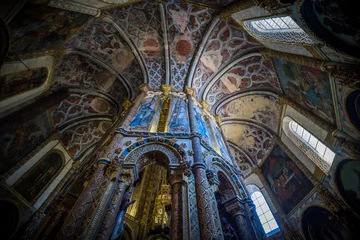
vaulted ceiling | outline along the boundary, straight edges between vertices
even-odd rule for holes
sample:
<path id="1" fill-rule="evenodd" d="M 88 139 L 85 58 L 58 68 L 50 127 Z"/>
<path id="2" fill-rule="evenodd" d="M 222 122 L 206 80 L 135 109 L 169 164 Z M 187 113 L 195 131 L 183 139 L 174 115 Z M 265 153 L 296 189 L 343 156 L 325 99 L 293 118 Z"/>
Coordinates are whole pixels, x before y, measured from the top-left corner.
<path id="1" fill-rule="evenodd" d="M 72 89 L 73 93 L 69 99 L 59 105 L 53 116 L 54 124 L 60 126 L 71 119 L 66 116 L 70 105 L 77 104 L 77 108 L 72 108 L 72 113 L 75 117 L 102 114 L 103 120 L 99 119 L 87 128 L 94 129 L 107 125 L 102 122 L 121 109 L 121 102 L 126 98 L 134 99 L 139 93 L 138 87 L 145 82 L 152 89 L 160 89 L 163 84 L 171 85 L 175 91 L 182 91 L 187 87 L 196 88 L 196 96 L 200 101 L 205 100 L 211 105 L 211 111 L 223 118 L 222 127 L 233 152 L 237 159 L 244 167 L 260 163 L 266 154 L 271 148 L 274 137 L 278 132 L 280 122 L 281 106 L 278 99 L 283 93 L 272 59 L 265 58 L 260 51 L 264 46 L 247 33 L 233 18 L 219 18 L 220 11 L 235 1 L 213 0 L 188 2 L 170 1 L 163 2 L 143 1 L 128 5 L 109 8 L 103 11 L 101 16 L 96 18 L 80 13 L 70 12 L 41 5 L 29 6 L 10 25 L 12 40 L 9 56 L 16 57 L 26 57 L 47 54 L 53 54 L 56 58 L 50 86 L 52 90 L 65 87 Z M 75 134 L 77 130 L 69 127 L 62 130 L 64 134 Z M 84 111 L 91 105 L 93 110 Z M 72 148 L 80 148 L 74 143 Z"/>

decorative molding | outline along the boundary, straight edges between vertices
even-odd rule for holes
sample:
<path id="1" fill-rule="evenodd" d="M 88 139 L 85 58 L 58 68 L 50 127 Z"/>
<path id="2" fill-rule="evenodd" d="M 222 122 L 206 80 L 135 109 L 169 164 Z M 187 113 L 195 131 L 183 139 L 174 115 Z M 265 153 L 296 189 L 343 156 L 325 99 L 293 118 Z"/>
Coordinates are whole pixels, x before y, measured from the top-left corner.
<path id="1" fill-rule="evenodd" d="M 99 17 L 101 14 L 101 10 L 96 8 L 91 7 L 83 4 L 67 0 L 50 0 L 48 6 L 62 9 L 72 11 L 86 14 L 91 15 L 95 17 Z"/>

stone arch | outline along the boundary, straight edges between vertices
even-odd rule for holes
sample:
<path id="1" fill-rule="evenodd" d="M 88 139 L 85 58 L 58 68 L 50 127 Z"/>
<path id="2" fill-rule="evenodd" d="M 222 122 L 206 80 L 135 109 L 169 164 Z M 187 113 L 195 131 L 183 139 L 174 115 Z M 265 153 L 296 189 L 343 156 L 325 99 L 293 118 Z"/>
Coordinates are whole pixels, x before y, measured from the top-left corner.
<path id="1" fill-rule="evenodd" d="M 231 186 L 234 193 L 242 198 L 246 198 L 246 192 L 244 186 L 241 182 L 237 174 L 234 170 L 233 166 L 232 166 L 221 158 L 213 157 L 209 157 L 207 161 L 207 165 L 209 170 L 211 170 L 213 174 L 215 174 L 218 179 L 218 177 L 219 173 L 223 175 L 230 186 Z"/>
<path id="2" fill-rule="evenodd" d="M 188 157 L 184 149 L 180 145 L 169 139 L 157 137 L 153 137 L 151 138 L 143 139 L 128 146 L 128 148 L 124 149 L 118 158 L 120 161 L 124 163 L 124 166 L 130 167 L 134 167 L 135 178 L 138 179 L 138 173 L 146 166 L 150 165 L 151 162 L 145 164 L 138 160 L 145 154 L 154 151 L 158 151 L 162 153 L 168 158 L 169 164 L 172 168 L 179 168 L 188 165 Z"/>

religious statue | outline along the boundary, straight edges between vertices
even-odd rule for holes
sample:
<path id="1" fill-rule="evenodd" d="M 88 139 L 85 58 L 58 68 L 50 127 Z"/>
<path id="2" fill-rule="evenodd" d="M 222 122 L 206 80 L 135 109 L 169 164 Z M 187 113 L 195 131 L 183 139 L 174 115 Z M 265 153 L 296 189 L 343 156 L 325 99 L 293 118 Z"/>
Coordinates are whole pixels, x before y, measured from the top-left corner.
<path id="1" fill-rule="evenodd" d="M 126 211 L 129 206 L 135 202 L 135 200 L 130 201 L 131 196 L 131 192 L 129 191 L 127 191 L 124 195 L 121 201 L 122 201 L 118 214 L 115 227 L 111 235 L 110 239 L 113 240 L 120 239 L 123 231 L 124 229 L 124 218 Z"/>

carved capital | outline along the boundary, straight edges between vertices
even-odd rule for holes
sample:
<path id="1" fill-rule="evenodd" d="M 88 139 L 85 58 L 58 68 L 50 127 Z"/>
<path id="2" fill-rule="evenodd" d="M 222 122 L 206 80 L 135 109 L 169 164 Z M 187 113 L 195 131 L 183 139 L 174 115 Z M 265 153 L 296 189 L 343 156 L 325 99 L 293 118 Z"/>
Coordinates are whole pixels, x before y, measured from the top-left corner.
<path id="1" fill-rule="evenodd" d="M 190 95 L 194 97 L 195 93 L 195 89 L 190 87 L 187 87 L 186 85 L 185 89 L 185 93 Z"/>
<path id="2" fill-rule="evenodd" d="M 132 104 L 131 100 L 127 99 L 125 99 L 122 104 L 121 104 L 125 111 L 127 111 L 130 107 Z"/>
<path id="3" fill-rule="evenodd" d="M 183 181 L 183 176 L 182 171 L 178 170 L 171 170 L 170 172 L 170 176 L 169 180 L 171 185 L 173 185 L 178 183 L 182 183 Z"/>
<path id="4" fill-rule="evenodd" d="M 163 90 L 164 96 L 168 96 L 168 95 L 171 91 L 172 90 L 172 86 L 170 85 L 162 85 L 161 88 L 162 92 Z"/>
<path id="5" fill-rule="evenodd" d="M 216 115 L 215 118 L 216 122 L 220 125 L 222 121 L 222 119 L 220 115 Z"/>
<path id="6" fill-rule="evenodd" d="M 140 84 L 139 88 L 142 92 L 147 93 L 149 91 L 149 87 L 148 84 L 145 83 L 141 85 Z"/>
<path id="7" fill-rule="evenodd" d="M 203 100 L 201 103 L 202 108 L 206 111 L 208 111 L 210 106 L 210 105 L 207 101 Z"/>

